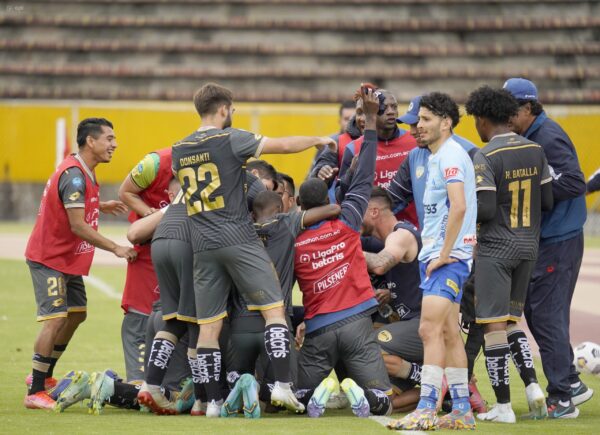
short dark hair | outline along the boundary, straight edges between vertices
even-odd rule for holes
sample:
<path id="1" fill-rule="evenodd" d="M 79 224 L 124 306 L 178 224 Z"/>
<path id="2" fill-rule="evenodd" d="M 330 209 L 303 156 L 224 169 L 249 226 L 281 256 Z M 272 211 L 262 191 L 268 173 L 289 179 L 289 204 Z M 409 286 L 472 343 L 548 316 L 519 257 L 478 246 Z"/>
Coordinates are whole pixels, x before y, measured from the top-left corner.
<path id="1" fill-rule="evenodd" d="M 87 138 L 90 135 L 96 139 L 98 137 L 102 134 L 102 126 L 113 128 L 113 124 L 105 118 L 86 118 L 79 123 L 77 129 L 77 141 L 78 147 L 82 147 L 86 144 Z"/>
<path id="2" fill-rule="evenodd" d="M 470 94 L 466 103 L 466 112 L 470 115 L 488 119 L 492 123 L 497 125 L 504 124 L 508 124 L 511 118 L 517 114 L 519 106 L 517 100 L 513 97 L 511 93 L 504 89 L 494 89 L 486 85 L 478 88 Z"/>
<path id="3" fill-rule="evenodd" d="M 371 194 L 370 199 L 373 200 L 380 200 L 384 202 L 387 207 L 391 210 L 392 208 L 392 202 L 391 198 L 389 194 L 386 190 L 379 186 L 375 186 L 372 191 Z"/>
<path id="4" fill-rule="evenodd" d="M 278 175 L 278 181 L 281 180 L 284 182 L 284 187 L 285 189 L 286 185 L 289 187 L 288 192 L 291 196 L 295 196 L 295 185 L 294 181 L 292 177 L 284 173 L 279 172 L 277 175 Z"/>
<path id="5" fill-rule="evenodd" d="M 530 104 L 531 110 L 531 114 L 534 116 L 539 116 L 544 110 L 543 105 L 537 100 L 518 100 L 519 106 L 523 106 L 528 103 Z"/>
<path id="6" fill-rule="evenodd" d="M 195 92 L 193 99 L 196 110 L 200 116 L 211 115 L 216 113 L 219 107 L 225 105 L 230 107 L 233 102 L 233 94 L 229 89 L 215 83 L 207 83 Z"/>
<path id="7" fill-rule="evenodd" d="M 458 106 L 451 97 L 447 94 L 439 92 L 432 92 L 423 96 L 420 103 L 420 108 L 425 108 L 427 109 L 437 116 L 442 117 L 447 117 L 451 119 L 453 128 L 457 126 L 460 120 L 460 114 Z"/>
<path id="8" fill-rule="evenodd" d="M 316 178 L 311 178 L 302 183 L 299 190 L 299 195 L 300 205 L 306 210 L 328 204 L 328 190 L 327 185 L 323 180 Z"/>
<path id="9" fill-rule="evenodd" d="M 270 207 L 274 206 L 278 206 L 283 207 L 283 204 L 281 196 L 275 192 L 266 190 L 258 193 L 253 202 L 252 206 L 254 214 L 260 214 Z"/>
<path id="10" fill-rule="evenodd" d="M 356 104 L 354 101 L 350 100 L 345 100 L 340 104 L 339 111 L 339 115 L 341 116 L 343 110 L 346 109 L 352 109 L 354 110 L 356 106 Z"/>
<path id="11" fill-rule="evenodd" d="M 267 162 L 263 160 L 253 160 L 246 163 L 246 167 L 247 171 L 257 170 L 259 174 L 259 178 L 273 180 L 275 183 L 275 189 L 277 186 L 277 172 L 273 166 Z"/>

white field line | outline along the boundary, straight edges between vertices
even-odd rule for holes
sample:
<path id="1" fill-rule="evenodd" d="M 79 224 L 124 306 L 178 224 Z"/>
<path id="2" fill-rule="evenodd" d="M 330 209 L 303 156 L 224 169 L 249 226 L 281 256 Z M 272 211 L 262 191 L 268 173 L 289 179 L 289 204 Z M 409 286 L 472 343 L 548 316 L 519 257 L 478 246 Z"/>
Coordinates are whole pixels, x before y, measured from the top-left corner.
<path id="1" fill-rule="evenodd" d="M 116 291 L 114 288 L 99 278 L 92 275 L 84 276 L 84 280 L 87 286 L 88 284 L 97 289 L 108 297 L 112 299 L 121 299 L 121 293 Z"/>

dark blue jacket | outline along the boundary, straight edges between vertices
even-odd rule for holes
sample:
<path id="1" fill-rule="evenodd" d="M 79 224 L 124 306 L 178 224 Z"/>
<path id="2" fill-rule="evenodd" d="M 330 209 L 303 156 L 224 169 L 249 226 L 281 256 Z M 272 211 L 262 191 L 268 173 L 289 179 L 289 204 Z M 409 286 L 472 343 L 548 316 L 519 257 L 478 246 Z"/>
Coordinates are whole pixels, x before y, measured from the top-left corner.
<path id="1" fill-rule="evenodd" d="M 597 191 L 600 190 L 600 169 L 598 169 L 589 179 L 587 185 L 587 191 L 588 193 L 592 193 Z"/>
<path id="2" fill-rule="evenodd" d="M 575 147 L 568 136 L 558 124 L 542 112 L 525 133 L 525 137 L 541 145 L 544 150 L 553 177 L 552 186 L 554 201 L 554 206 L 552 210 L 543 214 L 541 226 L 541 243 L 553 243 L 569 239 L 578 235 L 583 229 L 587 214 L 585 199 L 586 185 L 585 179 L 580 167 Z"/>

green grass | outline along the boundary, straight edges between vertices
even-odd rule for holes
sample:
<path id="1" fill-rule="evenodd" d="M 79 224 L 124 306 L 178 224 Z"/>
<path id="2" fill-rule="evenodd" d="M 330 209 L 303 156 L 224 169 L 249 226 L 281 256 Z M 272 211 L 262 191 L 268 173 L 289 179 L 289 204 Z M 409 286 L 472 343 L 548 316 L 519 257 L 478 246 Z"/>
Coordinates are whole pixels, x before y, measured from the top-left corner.
<path id="1" fill-rule="evenodd" d="M 162 417 L 107 407 L 102 416 L 88 415 L 85 407 L 75 405 L 62 414 L 27 410 L 21 405 L 25 391 L 24 378 L 30 369 L 32 348 L 39 326 L 35 321 L 35 306 L 29 273 L 24 261 L 0 260 L 0 294 L 2 302 L 0 308 L 0 377 L 4 391 L 0 398 L 0 433 L 114 433 L 118 432 L 137 433 L 180 433 L 193 430 L 209 434 L 304 434 L 391 433 L 374 421 L 357 419 L 348 410 L 328 412 L 325 417 L 315 420 L 302 416 L 293 416 L 282 413 L 276 416 L 268 416 L 257 421 L 248 421 L 242 418 L 223 420 L 210 420 L 188 416 Z M 100 370 L 110 367 L 122 373 L 124 369 L 120 336 L 120 324 L 122 317 L 119 300 L 111 299 L 88 285 L 89 318 L 77 332 L 57 368 L 57 375 L 71 369 Z M 565 421 L 522 422 L 511 426 L 489 423 L 478 423 L 478 431 L 482 433 L 515 434 L 587 434 L 597 432 L 600 425 L 600 410 L 598 395 L 580 408 L 581 416 L 577 420 Z M 117 267 L 94 267 L 91 273 L 120 291 L 124 281 L 124 270 Z M 527 412 L 524 389 L 514 369 L 511 374 L 513 406 L 517 415 Z M 476 368 L 480 390 L 491 403 L 493 396 L 481 357 Z M 600 394 L 600 378 L 585 375 L 583 380 Z"/>

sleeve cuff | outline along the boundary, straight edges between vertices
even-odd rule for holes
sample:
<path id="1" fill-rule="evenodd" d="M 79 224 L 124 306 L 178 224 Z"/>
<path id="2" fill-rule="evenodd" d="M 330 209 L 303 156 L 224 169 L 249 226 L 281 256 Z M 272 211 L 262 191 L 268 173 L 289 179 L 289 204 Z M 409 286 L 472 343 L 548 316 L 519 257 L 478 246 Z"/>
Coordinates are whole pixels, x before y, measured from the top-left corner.
<path id="1" fill-rule="evenodd" d="M 65 209 L 80 208 L 85 208 L 85 204 L 81 203 L 70 203 L 68 204 L 63 204 Z"/>
<path id="2" fill-rule="evenodd" d="M 267 139 L 268 138 L 263 136 L 259 144 L 253 157 L 258 159 L 262 153 L 262 151 L 264 147 L 265 142 Z"/>

